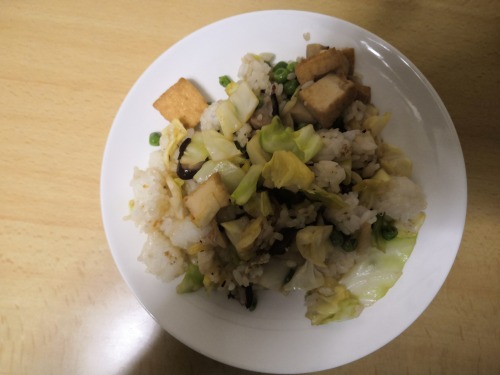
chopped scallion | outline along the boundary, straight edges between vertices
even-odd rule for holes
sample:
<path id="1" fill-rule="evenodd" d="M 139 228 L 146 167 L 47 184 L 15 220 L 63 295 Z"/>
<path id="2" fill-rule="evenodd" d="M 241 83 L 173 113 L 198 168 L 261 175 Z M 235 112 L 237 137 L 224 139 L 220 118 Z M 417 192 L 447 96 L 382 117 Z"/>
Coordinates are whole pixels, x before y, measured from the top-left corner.
<path id="1" fill-rule="evenodd" d="M 232 82 L 231 78 L 229 76 L 225 75 L 219 77 L 219 82 L 221 86 L 226 87 Z"/>

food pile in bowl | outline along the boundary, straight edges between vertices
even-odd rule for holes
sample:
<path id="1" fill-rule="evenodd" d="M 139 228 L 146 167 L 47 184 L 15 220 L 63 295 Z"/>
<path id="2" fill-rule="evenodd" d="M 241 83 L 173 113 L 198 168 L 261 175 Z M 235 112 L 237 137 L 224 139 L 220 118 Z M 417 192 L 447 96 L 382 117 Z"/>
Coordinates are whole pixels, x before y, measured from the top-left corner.
<path id="1" fill-rule="evenodd" d="M 398 147 L 384 142 L 382 132 L 386 126 L 399 126 L 390 122 L 390 113 L 381 113 L 371 101 L 371 88 L 364 85 L 355 70 L 355 49 L 309 44 L 304 57 L 275 62 L 275 55 L 249 53 L 243 56 L 235 80 L 230 74 L 215 78 L 225 87 L 226 98 L 209 103 L 195 83 L 182 77 L 152 104 L 166 120 L 165 128 L 150 135 L 150 144 L 154 146 L 147 169 L 135 169 L 132 181 L 133 196 L 128 217 L 148 236 L 139 258 L 149 272 L 168 283 L 178 279 L 177 293 L 191 293 L 203 289 L 209 293 L 224 293 L 250 310 L 257 308 L 259 291 L 266 289 L 286 294 L 303 290 L 307 309 L 306 317 L 315 325 L 358 317 L 363 309 L 383 297 L 401 276 L 406 261 L 414 248 L 419 230 L 425 219 L 426 200 L 422 190 L 412 179 L 412 163 Z"/>

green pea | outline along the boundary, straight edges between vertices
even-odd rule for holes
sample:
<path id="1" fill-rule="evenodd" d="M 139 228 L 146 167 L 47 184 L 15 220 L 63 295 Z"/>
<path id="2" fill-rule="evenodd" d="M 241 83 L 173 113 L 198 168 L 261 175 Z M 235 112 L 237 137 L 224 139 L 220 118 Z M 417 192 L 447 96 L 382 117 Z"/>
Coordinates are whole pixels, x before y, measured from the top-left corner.
<path id="1" fill-rule="evenodd" d="M 384 239 L 388 241 L 392 240 L 393 239 L 398 236 L 398 231 L 396 227 L 392 225 L 388 224 L 385 225 L 381 227 L 381 234 Z"/>
<path id="2" fill-rule="evenodd" d="M 151 132 L 149 136 L 149 144 L 152 146 L 159 146 L 160 142 L 161 134 L 161 132 Z"/>
<path id="3" fill-rule="evenodd" d="M 275 82 L 280 83 L 284 83 L 287 81 L 287 77 L 289 73 L 286 68 L 277 68 L 273 73 L 273 77 Z"/>
<path id="4" fill-rule="evenodd" d="M 285 61 L 281 61 L 279 62 L 272 68 L 272 72 L 274 72 L 279 69 L 284 68 L 286 69 L 288 65 Z"/>
<path id="5" fill-rule="evenodd" d="M 295 79 L 291 80 L 290 80 L 284 83 L 283 88 L 284 91 L 287 96 L 290 97 L 294 94 L 296 90 L 299 86 L 299 82 Z"/>
<path id="6" fill-rule="evenodd" d="M 340 247 L 343 245 L 344 241 L 344 235 L 339 231 L 335 230 L 334 229 L 330 235 L 330 239 L 333 245 L 336 246 Z"/>
<path id="7" fill-rule="evenodd" d="M 357 238 L 351 237 L 347 237 L 344 241 L 342 247 L 344 251 L 349 252 L 354 251 L 356 248 L 358 243 Z"/>
<path id="8" fill-rule="evenodd" d="M 286 69 L 287 67 L 287 70 L 291 73 L 295 72 L 295 68 L 297 63 L 295 62 L 290 62 L 289 64 L 288 62 Z"/>

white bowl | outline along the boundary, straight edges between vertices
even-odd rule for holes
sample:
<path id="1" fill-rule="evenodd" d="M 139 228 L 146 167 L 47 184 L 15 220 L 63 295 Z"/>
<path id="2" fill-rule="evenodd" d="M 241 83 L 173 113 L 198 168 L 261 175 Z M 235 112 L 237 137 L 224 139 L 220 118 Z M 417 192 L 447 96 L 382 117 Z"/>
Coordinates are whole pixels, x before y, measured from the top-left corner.
<path id="1" fill-rule="evenodd" d="M 317 371 L 342 365 L 367 355 L 391 341 L 416 320 L 436 295 L 448 274 L 459 248 L 465 220 L 467 187 L 463 156 L 454 126 L 440 98 L 427 80 L 411 62 L 397 50 L 379 37 L 353 24 L 325 15 L 296 11 L 277 10 L 248 13 L 225 19 L 205 27 L 188 36 L 163 53 L 142 75 L 132 88 L 120 108 L 111 129 L 104 154 L 101 181 L 101 198 L 103 223 L 114 260 L 125 281 L 144 307 L 164 329 L 180 341 L 202 354 L 230 365 L 251 370 L 272 373 L 295 373 Z M 151 105 L 160 94 L 182 76 L 195 81 L 211 99 L 223 98 L 225 94 L 217 79 L 224 74 L 236 77 L 241 57 L 248 52 L 272 52 L 279 59 L 290 60 L 304 55 L 307 42 L 340 47 L 354 47 L 356 52 L 356 71 L 362 75 L 364 83 L 372 87 L 374 104 L 383 112 L 392 112 L 392 120 L 383 135 L 388 141 L 402 148 L 414 162 L 414 179 L 423 187 L 428 201 L 427 218 L 420 232 L 416 246 L 404 269 L 403 275 L 383 299 L 363 311 L 360 317 L 349 321 L 313 327 L 305 317 L 303 294 L 297 293 L 286 297 L 272 292 L 260 294 L 258 309 L 251 313 L 222 295 L 200 292 L 188 295 L 177 295 L 175 291 L 176 282 L 165 284 L 146 272 L 143 265 L 136 260 L 146 238 L 131 223 L 124 220 L 132 194 L 129 184 L 135 166 L 145 167 L 152 148 L 148 143 L 148 133 L 163 129 L 167 123 Z"/>

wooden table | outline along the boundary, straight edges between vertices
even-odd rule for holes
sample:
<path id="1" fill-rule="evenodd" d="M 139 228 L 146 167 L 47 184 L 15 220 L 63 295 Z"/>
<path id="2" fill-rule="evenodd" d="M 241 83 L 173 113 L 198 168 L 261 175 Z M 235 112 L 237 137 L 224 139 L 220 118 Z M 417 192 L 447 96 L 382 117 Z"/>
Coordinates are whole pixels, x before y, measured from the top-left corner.
<path id="1" fill-rule="evenodd" d="M 251 374 L 213 361 L 187 348 L 161 329 L 140 306 L 119 275 L 111 257 L 101 223 L 99 200 L 99 173 L 106 138 L 117 109 L 137 77 L 162 51 L 198 28 L 225 17 L 254 10 L 284 8 L 322 12 L 350 21 L 384 38 L 411 59 L 428 78 L 442 98 L 453 119 L 462 144 L 468 175 L 468 213 L 462 245 L 451 273 L 434 302 L 416 322 L 394 341 L 364 359 L 321 374 L 500 374 L 500 195 L 500 2 L 496 1 L 286 1 L 123 1 L 2 0 L 0 8 L 0 374 Z"/>

